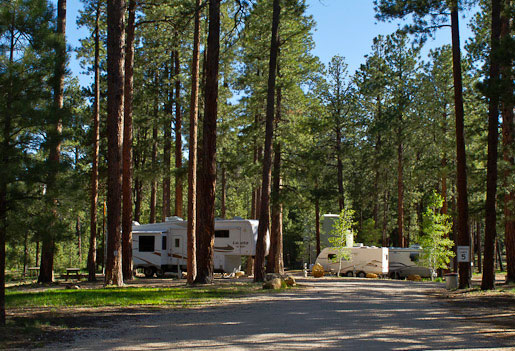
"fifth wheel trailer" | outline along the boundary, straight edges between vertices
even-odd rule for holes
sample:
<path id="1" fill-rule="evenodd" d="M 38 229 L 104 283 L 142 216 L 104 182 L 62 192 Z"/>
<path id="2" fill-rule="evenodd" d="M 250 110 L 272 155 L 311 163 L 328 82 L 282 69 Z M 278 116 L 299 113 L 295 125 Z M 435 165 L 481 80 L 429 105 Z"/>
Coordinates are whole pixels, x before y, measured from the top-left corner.
<path id="1" fill-rule="evenodd" d="M 134 269 L 142 268 L 146 276 L 160 275 L 166 272 L 173 272 L 178 274 L 182 271 L 186 271 L 187 263 L 187 222 L 177 217 L 168 217 L 165 222 L 141 225 L 135 222 L 133 226 L 133 261 Z M 214 263 L 214 270 L 218 272 L 232 272 L 241 268 L 241 256 L 255 256 L 257 237 L 257 233 L 259 221 L 255 220 L 234 219 L 232 220 L 215 220 Z M 270 240 L 267 232 L 266 240 L 265 255 L 269 254 Z"/>

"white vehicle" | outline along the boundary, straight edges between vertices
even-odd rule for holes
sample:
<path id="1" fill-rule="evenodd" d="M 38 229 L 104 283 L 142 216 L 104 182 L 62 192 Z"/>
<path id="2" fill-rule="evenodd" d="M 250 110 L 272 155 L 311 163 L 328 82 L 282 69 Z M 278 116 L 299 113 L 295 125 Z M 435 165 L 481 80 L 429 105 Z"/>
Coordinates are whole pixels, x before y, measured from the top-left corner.
<path id="1" fill-rule="evenodd" d="M 390 257 L 389 258 L 389 274 L 390 278 L 404 278 L 410 275 L 418 275 L 423 278 L 427 278 L 431 277 L 431 270 L 427 267 L 422 266 L 419 261 L 419 259 L 422 249 L 418 246 L 413 246 L 408 248 L 389 248 Z"/>
<path id="2" fill-rule="evenodd" d="M 344 250 L 348 250 L 349 256 L 348 260 L 342 259 L 340 275 L 351 276 L 365 277 L 367 273 L 372 273 L 383 276 L 388 274 L 388 248 L 370 247 L 365 246 L 361 247 L 357 247 L 347 248 Z M 333 248 L 324 248 L 315 261 L 324 267 L 324 271 L 337 273 L 341 264 L 337 258 L 337 249 Z"/>
<path id="3" fill-rule="evenodd" d="M 187 222 L 177 217 L 170 217 L 163 223 L 146 224 L 142 225 L 135 223 L 132 228 L 133 232 L 133 261 L 134 269 L 142 268 L 146 277 L 150 277 L 155 274 L 161 275 L 167 272 L 173 272 L 180 275 L 182 271 L 186 271 L 187 261 Z M 214 270 L 218 272 L 232 272 L 241 268 L 241 256 L 255 256 L 258 225 L 259 221 L 253 220 L 233 219 L 235 220 L 215 220 L 214 260 Z M 270 244 L 269 235 L 267 235 L 265 252 L 267 256 Z"/>

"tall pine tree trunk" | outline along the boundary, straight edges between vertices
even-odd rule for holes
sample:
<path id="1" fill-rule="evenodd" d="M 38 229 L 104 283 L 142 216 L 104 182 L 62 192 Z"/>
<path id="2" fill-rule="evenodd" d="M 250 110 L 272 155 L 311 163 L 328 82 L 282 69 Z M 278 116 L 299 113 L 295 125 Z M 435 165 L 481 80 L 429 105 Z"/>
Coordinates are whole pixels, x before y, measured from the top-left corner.
<path id="1" fill-rule="evenodd" d="M 164 222 L 168 216 L 171 216 L 171 205 L 170 201 L 171 195 L 171 179 L 170 175 L 171 167 L 171 153 L 172 145 L 171 126 L 173 118 L 173 102 L 174 98 L 173 93 L 173 84 L 170 82 L 168 94 L 168 103 L 166 104 L 163 131 L 163 159 L 164 173 L 162 187 L 162 221 Z M 174 76 L 173 69 L 173 64 L 175 52 L 172 52 L 169 66 L 167 63 L 168 71 L 168 75 L 171 82 Z"/>
<path id="2" fill-rule="evenodd" d="M 345 207 L 345 199 L 343 181 L 343 165 L 341 157 L 342 157 L 341 137 L 341 127 L 339 123 L 340 109 L 338 109 L 338 119 L 336 129 L 336 144 L 337 166 L 337 171 L 338 193 L 338 199 L 340 213 Z"/>
<path id="3" fill-rule="evenodd" d="M 404 236 L 404 192 L 403 169 L 403 151 L 402 134 L 402 130 L 399 126 L 398 134 L 397 157 L 397 189 L 398 199 L 397 216 L 398 238 L 398 247 L 405 247 Z M 402 123 L 402 117 L 400 123 Z"/>
<path id="4" fill-rule="evenodd" d="M 97 239 L 97 219 L 98 197 L 98 183 L 99 143 L 100 103 L 100 39 L 99 26 L 101 1 L 97 0 L 96 8 L 94 36 L 95 46 L 94 71 L 94 90 L 92 134 L 93 138 L 92 166 L 91 177 L 90 222 L 90 235 L 88 257 L 88 282 L 96 281 L 96 261 Z"/>
<path id="5" fill-rule="evenodd" d="M 265 276 L 265 262 L 266 238 L 268 234 L 270 211 L 271 173 L 272 163 L 272 146 L 274 122 L 275 92 L 277 62 L 279 47 L 279 29 L 280 13 L 281 9 L 280 4 L 280 0 L 273 0 L 273 7 L 269 67 L 269 73 L 267 91 L 266 123 L 265 134 L 265 142 L 263 152 L 263 165 L 260 212 L 259 216 L 258 235 L 256 246 L 256 256 L 254 266 L 254 281 L 259 282 L 263 281 Z"/>
<path id="6" fill-rule="evenodd" d="M 190 123 L 189 146 L 188 185 L 188 207 L 187 250 L 188 254 L 187 267 L 188 276 L 187 277 L 188 284 L 192 284 L 196 277 L 197 266 L 196 263 L 196 216 L 197 158 L 197 140 L 198 118 L 198 99 L 199 77 L 199 57 L 200 35 L 200 0 L 196 0 L 196 4 L 194 24 L 194 37 L 192 61 L 192 75 L 191 73 L 192 84 L 190 102 Z"/>
<path id="7" fill-rule="evenodd" d="M 515 164 L 513 149 L 514 145 L 515 121 L 513 109 L 513 102 L 509 100 L 513 95 L 513 84 L 511 80 L 513 72 L 509 60 L 504 59 L 501 69 L 503 84 L 509 87 L 505 90 L 509 93 L 503 95 L 502 108 L 502 114 L 503 156 L 506 166 L 504 173 L 504 185 L 507 190 L 504 196 L 504 216 L 506 259 L 506 265 L 507 269 L 506 282 L 509 283 L 515 282 L 515 211 L 513 211 L 515 203 L 515 190 L 511 189 L 510 179 L 512 175 Z M 501 14 L 501 36 L 504 46 L 506 41 L 510 40 L 511 29 L 510 18 L 508 10 L 511 6 L 511 0 L 505 0 L 504 9 Z"/>
<path id="8" fill-rule="evenodd" d="M 488 124 L 488 144 L 487 167 L 487 190 L 485 208 L 485 232 L 484 255 L 484 262 L 481 290 L 493 289 L 495 281 L 495 273 L 494 262 L 495 258 L 496 222 L 496 201 L 497 179 L 497 161 L 499 102 L 499 94 L 498 89 L 500 66 L 498 55 L 501 26 L 500 16 L 502 0 L 492 0 L 491 5 L 491 45 L 489 75 L 488 92 L 489 101 Z"/>
<path id="9" fill-rule="evenodd" d="M 107 23 L 108 27 L 107 40 L 107 81 L 108 85 L 107 104 L 108 171 L 107 196 L 107 249 L 105 279 L 104 284 L 119 286 L 123 285 L 122 266 L 121 224 L 122 172 L 122 150 L 124 99 L 124 54 L 125 32 L 125 0 L 107 0 Z"/>
<path id="10" fill-rule="evenodd" d="M 468 202 L 467 187 L 466 158 L 464 132 L 464 116 L 462 86 L 462 79 L 461 60 L 458 15 L 457 1 L 454 1 L 450 8 L 451 12 L 451 20 L 452 42 L 453 64 L 454 96 L 455 107 L 456 133 L 457 181 L 457 198 L 458 218 L 457 223 L 458 241 L 458 245 L 466 246 L 470 245 L 468 225 Z M 467 288 L 470 284 L 470 280 L 469 276 L 470 268 L 470 263 L 459 263 L 459 288 Z"/>
<path id="11" fill-rule="evenodd" d="M 53 281 L 53 269 L 55 249 L 55 230 L 52 229 L 58 219 L 56 206 L 57 198 L 57 175 L 60 162 L 60 157 L 62 126 L 62 114 L 64 98 L 64 80 L 66 64 L 66 0 L 58 0 L 57 25 L 56 32 L 58 39 L 56 46 L 56 53 L 55 70 L 53 80 L 53 91 L 54 97 L 53 106 L 54 120 L 51 127 L 52 129 L 48 134 L 50 152 L 48 158 L 48 163 L 50 167 L 47 183 L 47 192 L 50 197 L 53 215 L 53 220 L 43 237 L 41 262 L 40 271 L 38 282 L 46 283 Z"/>
<path id="12" fill-rule="evenodd" d="M 176 106 L 175 115 L 175 167 L 177 171 L 175 179 L 175 215 L 179 217 L 183 217 L 183 185 L 182 162 L 182 115 L 180 99 L 181 99 L 180 65 L 180 59 L 179 52 L 177 49 L 174 54 L 175 62 L 174 66 L 175 82 L 175 108 Z"/>
<path id="13" fill-rule="evenodd" d="M 272 177 L 272 181 L 271 198 L 272 202 L 271 207 L 271 221 L 270 240 L 271 242 L 269 256 L 267 266 L 267 273 L 275 273 L 284 274 L 283 252 L 282 247 L 283 242 L 282 219 L 283 210 L 281 196 L 281 144 L 278 131 L 281 118 L 281 102 L 282 96 L 281 89 L 280 86 L 277 90 L 276 122 L 275 129 L 276 130 L 275 141 L 273 147 L 274 155 Z"/>
<path id="14" fill-rule="evenodd" d="M 198 246 L 197 248 L 198 258 L 197 276 L 195 282 L 200 283 L 211 283 L 213 279 L 214 231 L 215 197 L 216 175 L 216 131 L 218 96 L 218 81 L 220 38 L 220 0 L 209 0 L 209 31 L 207 45 L 206 75 L 204 120 L 203 120 L 202 157 L 199 187 L 199 191 L 202 195 L 199 202 L 198 233 Z"/>
<path id="15" fill-rule="evenodd" d="M 156 223 L 157 191 L 157 179 L 155 175 L 154 175 L 151 181 L 151 185 L 150 208 L 150 214 L 149 223 Z M 158 153 L 157 146 L 158 130 L 157 125 L 154 121 L 154 124 L 152 134 L 152 152 L 151 159 L 152 169 L 156 171 L 157 165 L 157 159 Z M 157 119 L 157 101 L 156 103 L 155 110 L 155 115 Z"/>
<path id="16" fill-rule="evenodd" d="M 128 19 L 126 33 L 125 61 L 124 114 L 123 145 L 123 171 L 122 192 L 123 196 L 122 229 L 122 271 L 124 280 L 133 280 L 132 240 L 132 186 L 133 164 L 132 152 L 133 146 L 133 127 L 132 123 L 133 107 L 133 84 L 134 62 L 134 42 L 135 22 L 136 0 L 129 0 L 128 7 Z"/>

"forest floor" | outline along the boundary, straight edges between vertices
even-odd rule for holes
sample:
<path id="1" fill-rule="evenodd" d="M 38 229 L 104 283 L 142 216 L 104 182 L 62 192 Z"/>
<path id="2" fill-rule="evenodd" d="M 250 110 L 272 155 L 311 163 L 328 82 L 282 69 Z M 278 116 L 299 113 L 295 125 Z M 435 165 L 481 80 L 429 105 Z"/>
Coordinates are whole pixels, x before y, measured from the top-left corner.
<path id="1" fill-rule="evenodd" d="M 0 339 L 11 341 L 1 346 L 9 349 L 23 349 L 41 347 L 46 350 L 156 350 L 173 349 L 180 350 L 199 349 L 260 350 L 361 349 L 365 350 L 452 349 L 478 349 L 515 350 L 515 294 L 508 290 L 483 293 L 475 289 L 447 292 L 442 283 L 328 277 L 321 279 L 299 277 L 300 289 L 289 289 L 275 294 L 259 293 L 242 297 L 206 302 L 193 308 L 181 308 L 138 306 L 130 307 L 33 308 L 8 310 L 8 319 L 16 319 L 25 329 L 11 329 L 11 335 L 0 335 Z M 139 279 L 129 285 L 163 287 L 184 286 L 184 281 L 168 279 Z M 83 283 L 80 288 L 100 287 L 101 283 Z M 234 284 L 233 280 L 219 279 L 215 284 Z M 28 286 L 16 288 L 39 290 L 43 287 Z"/>

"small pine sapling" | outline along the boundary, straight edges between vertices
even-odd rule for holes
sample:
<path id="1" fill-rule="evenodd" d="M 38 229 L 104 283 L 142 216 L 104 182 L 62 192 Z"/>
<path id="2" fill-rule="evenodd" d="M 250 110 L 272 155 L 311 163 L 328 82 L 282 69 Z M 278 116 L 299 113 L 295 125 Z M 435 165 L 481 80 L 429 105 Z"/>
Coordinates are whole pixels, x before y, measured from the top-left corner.
<path id="1" fill-rule="evenodd" d="M 347 237 L 349 234 L 354 235 L 353 228 L 356 224 L 353 219 L 355 211 L 351 209 L 344 208 L 339 215 L 338 220 L 334 223 L 333 228 L 331 232 L 331 237 L 328 239 L 331 245 L 336 251 L 336 255 L 333 259 L 333 262 L 339 262 L 339 267 L 337 275 L 339 276 L 341 270 L 342 260 L 347 260 L 350 255 L 350 251 L 347 246 Z"/>
<path id="2" fill-rule="evenodd" d="M 435 192 L 433 192 L 429 205 L 423 216 L 423 235 L 420 240 L 422 247 L 422 258 L 432 271 L 431 278 L 434 280 L 436 269 L 447 269 L 451 258 L 455 256 L 452 250 L 454 243 L 448 235 L 451 230 L 450 216 L 439 212 L 443 204 L 443 198 Z"/>

